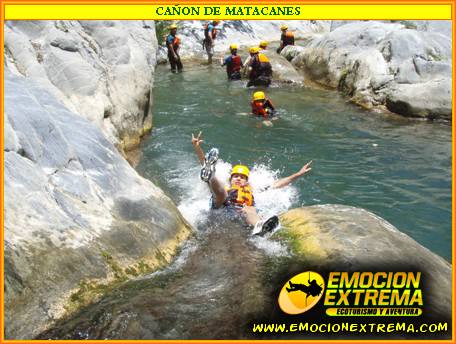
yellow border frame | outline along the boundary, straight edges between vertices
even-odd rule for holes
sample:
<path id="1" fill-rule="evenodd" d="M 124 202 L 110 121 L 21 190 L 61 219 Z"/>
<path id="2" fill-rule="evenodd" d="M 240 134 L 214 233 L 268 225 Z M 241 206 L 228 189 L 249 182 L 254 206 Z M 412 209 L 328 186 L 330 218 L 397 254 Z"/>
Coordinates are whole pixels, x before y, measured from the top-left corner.
<path id="1" fill-rule="evenodd" d="M 285 0 L 268 1 L 264 0 L 252 1 L 237 1 L 232 3 L 226 0 L 222 0 L 223 4 L 216 0 L 196 1 L 182 0 L 178 3 L 182 6 L 206 6 L 247 5 L 264 6 L 281 5 L 300 6 L 303 10 L 304 15 L 291 18 L 280 18 L 289 20 L 296 19 L 341 19 L 345 20 L 370 19 L 399 19 L 422 20 L 439 19 L 454 20 L 456 12 L 454 1 L 408 0 L 399 1 L 389 0 L 384 1 L 344 0 L 323 1 Z M 159 6 L 171 5 L 170 1 L 160 0 L 140 0 L 132 2 L 125 0 L 74 1 L 52 0 L 47 1 L 33 0 L 26 1 L 0 0 L 2 55 L 1 53 L 2 72 L 4 68 L 4 19 L 26 20 L 51 19 L 151 19 L 157 20 L 194 19 L 214 19 L 210 16 L 189 17 L 191 16 L 162 17 L 156 15 L 144 16 L 144 9 L 150 10 L 153 15 L 153 10 Z M 326 343 L 344 342 L 367 343 L 392 343 L 396 342 L 405 343 L 456 343 L 455 332 L 455 310 L 456 306 L 455 293 L 455 239 L 454 235 L 455 221 L 455 200 L 456 189 L 454 181 L 455 160 L 454 156 L 455 146 L 455 125 L 453 120 L 452 125 L 452 283 L 453 287 L 452 298 L 452 340 L 411 340 L 398 341 L 386 340 L 320 340 L 316 341 L 300 340 L 279 341 L 275 340 L 114 340 L 101 341 L 105 343 L 232 343 Z M 1 85 L 1 105 L 2 115 L 0 119 L 1 131 L 1 173 L 0 180 L 2 184 L 0 200 L 1 212 L 0 216 L 1 226 L 1 259 L 0 263 L 1 279 L 0 299 L 2 300 L 1 311 L 1 324 L 0 343 L 20 344 L 24 343 L 100 343 L 100 340 L 87 340 L 83 341 L 71 340 L 4 340 L 4 186 L 4 80 L 2 76 Z M 452 105 L 454 110 L 455 101 L 454 92 L 455 23 L 453 21 L 452 30 L 452 42 L 453 46 L 452 57 L 453 63 L 452 74 L 453 82 Z M 279 19 L 279 18 L 261 17 L 217 16 L 226 20 Z M 398 15 L 382 17 L 386 12 L 378 12 L 372 13 L 373 10 L 391 11 L 394 7 Z M 328 12 L 329 5 L 339 10 Z M 351 11 L 349 17 L 345 13 L 348 7 Z M 412 10 L 415 7 L 426 10 Z"/>
<path id="2" fill-rule="evenodd" d="M 242 3 L 226 5 L 225 4 L 217 5 L 185 4 L 177 6 L 173 4 L 168 5 L 132 4 L 127 5 L 121 4 L 104 5 L 100 4 L 44 4 L 40 5 L 30 4 L 5 4 L 5 20 L 19 20 L 26 19 L 41 20 L 64 19 L 115 19 L 178 20 L 210 20 L 215 16 L 209 12 L 205 15 L 206 10 L 211 10 L 215 7 L 219 9 L 222 14 L 216 17 L 223 20 L 252 20 L 257 19 L 280 20 L 339 19 L 343 20 L 360 19 L 373 19 L 377 20 L 388 19 L 403 19 L 418 20 L 422 19 L 451 20 L 451 4 L 420 4 L 411 6 L 407 4 L 319 4 L 289 5 L 299 8 L 301 15 L 277 15 L 269 17 L 249 15 L 224 15 L 227 7 L 242 6 Z M 168 16 L 164 15 L 165 8 L 193 8 L 199 10 L 200 15 L 180 15 Z M 270 7 L 274 5 L 263 4 L 254 6 L 259 8 Z"/>

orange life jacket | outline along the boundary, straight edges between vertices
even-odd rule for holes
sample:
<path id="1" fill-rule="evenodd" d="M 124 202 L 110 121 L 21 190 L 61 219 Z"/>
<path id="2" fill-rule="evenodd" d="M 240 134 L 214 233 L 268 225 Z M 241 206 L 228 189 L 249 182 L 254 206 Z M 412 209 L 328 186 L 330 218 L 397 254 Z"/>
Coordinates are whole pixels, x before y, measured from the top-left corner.
<path id="1" fill-rule="evenodd" d="M 240 186 L 233 185 L 225 188 L 228 194 L 227 199 L 225 203 L 226 206 L 254 206 L 254 198 L 251 189 L 250 185 Z"/>
<path id="2" fill-rule="evenodd" d="M 268 115 L 264 106 L 264 102 L 260 101 L 252 101 L 251 105 L 252 107 L 252 113 L 257 116 L 268 117 Z"/>
<path id="3" fill-rule="evenodd" d="M 177 35 L 175 36 L 174 37 L 174 38 L 172 42 L 173 48 L 175 50 L 179 47 L 180 43 L 180 39 Z M 168 35 L 166 38 L 166 42 L 165 42 L 168 47 L 168 38 L 169 36 L 173 37 L 172 35 Z"/>
<path id="4" fill-rule="evenodd" d="M 258 100 L 254 101 L 253 100 L 251 104 L 252 108 L 252 113 L 257 116 L 261 116 L 265 118 L 271 117 L 273 114 L 275 109 L 270 99 L 267 99 L 263 101 Z M 269 112 L 266 110 L 270 108 Z"/>
<path id="5" fill-rule="evenodd" d="M 293 32 L 289 31 L 285 31 L 287 32 L 283 35 L 282 36 L 283 45 L 284 47 L 288 45 L 294 45 L 294 36 Z"/>

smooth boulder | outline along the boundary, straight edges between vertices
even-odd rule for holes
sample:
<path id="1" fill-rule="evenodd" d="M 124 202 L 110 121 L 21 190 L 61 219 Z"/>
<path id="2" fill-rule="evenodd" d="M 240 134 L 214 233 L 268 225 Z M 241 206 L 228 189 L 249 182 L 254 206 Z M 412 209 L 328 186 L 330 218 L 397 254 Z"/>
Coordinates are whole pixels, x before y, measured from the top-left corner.
<path id="1" fill-rule="evenodd" d="M 446 34 L 434 31 L 430 32 L 411 29 L 399 23 L 370 22 L 352 22 L 339 27 L 328 33 L 316 35 L 314 39 L 306 41 L 304 48 L 292 48 L 302 50 L 297 52 L 284 51 L 284 56 L 294 56 L 292 60 L 293 65 L 304 70 L 307 78 L 327 86 L 338 89 L 350 96 L 352 101 L 367 108 L 384 107 L 395 113 L 412 117 L 451 119 L 452 114 L 451 99 L 451 70 L 452 60 L 451 39 Z M 415 91 L 420 97 L 410 97 Z M 425 100 L 420 96 L 425 94 Z"/>
<path id="2" fill-rule="evenodd" d="M 153 22 L 147 23 L 142 21 L 58 21 L 9 21 L 5 23 L 5 59 L 7 68 L 12 72 L 38 82 L 74 112 L 89 120 L 101 128 L 107 138 L 121 150 L 127 150 L 138 145 L 142 136 L 152 128 L 152 90 L 154 70 L 156 62 L 157 41 Z"/>
<path id="3" fill-rule="evenodd" d="M 168 264 L 181 244 L 191 234 L 191 229 L 171 200 L 149 181 L 141 178 L 93 123 L 66 108 L 47 88 L 21 76 L 16 76 L 7 71 L 5 78 L 5 132 L 6 136 L 4 152 L 5 181 L 4 185 L 5 201 L 4 237 L 5 243 L 5 336 L 9 339 L 30 339 L 47 328 L 55 320 L 102 294 L 111 284 L 153 271 Z"/>
<path id="4" fill-rule="evenodd" d="M 451 320 L 452 274 L 451 265 L 442 258 L 424 247 L 383 219 L 363 209 L 341 205 L 318 205 L 290 210 L 280 217 L 282 228 L 274 235 L 276 240 L 285 240 L 292 249 L 294 255 L 312 267 L 328 271 L 373 271 L 422 271 L 422 286 L 424 295 L 426 316 L 447 320 Z"/>

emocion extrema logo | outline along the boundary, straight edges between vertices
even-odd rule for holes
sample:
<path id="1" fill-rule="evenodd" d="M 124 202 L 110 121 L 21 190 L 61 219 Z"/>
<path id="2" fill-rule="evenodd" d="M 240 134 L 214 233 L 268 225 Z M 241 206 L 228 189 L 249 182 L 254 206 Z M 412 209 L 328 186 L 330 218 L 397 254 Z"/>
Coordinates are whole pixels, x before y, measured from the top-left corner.
<path id="1" fill-rule="evenodd" d="M 279 305 L 282 310 L 283 311 L 288 314 L 300 314 L 307 311 L 317 304 L 324 293 L 325 285 L 323 277 L 318 273 L 310 271 L 307 271 L 294 276 L 285 283 L 280 292 L 278 300 Z"/>

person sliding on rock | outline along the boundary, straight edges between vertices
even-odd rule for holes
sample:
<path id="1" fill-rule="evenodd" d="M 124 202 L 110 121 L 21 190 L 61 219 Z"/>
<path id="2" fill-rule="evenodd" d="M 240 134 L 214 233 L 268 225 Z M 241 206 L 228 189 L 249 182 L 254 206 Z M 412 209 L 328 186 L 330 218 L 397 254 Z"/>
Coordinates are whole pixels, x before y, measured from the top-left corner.
<path id="1" fill-rule="evenodd" d="M 168 51 L 168 57 L 171 67 L 171 71 L 174 73 L 182 71 L 183 67 L 178 51 L 180 47 L 180 39 L 176 36 L 177 29 L 177 25 L 173 24 L 169 26 L 170 32 L 166 39 L 166 44 Z"/>
<path id="2" fill-rule="evenodd" d="M 240 72 L 243 65 L 241 57 L 237 54 L 237 46 L 236 44 L 232 44 L 231 43 L 230 48 L 231 55 L 225 58 L 225 60 L 224 61 L 221 57 L 221 65 L 226 67 L 227 76 L 229 80 L 240 80 L 241 78 L 241 74 Z"/>
<path id="3" fill-rule="evenodd" d="M 259 216 L 255 207 L 253 191 L 249 183 L 249 176 L 250 172 L 247 166 L 241 165 L 236 165 L 232 168 L 229 181 L 230 185 L 226 186 L 219 180 L 215 177 L 215 168 L 218 158 L 218 148 L 213 148 L 205 155 L 201 147 L 202 139 L 202 134 L 200 131 L 197 136 L 192 135 L 192 144 L 202 166 L 200 173 L 200 177 L 202 181 L 207 182 L 212 194 L 212 209 L 218 209 L 223 207 L 238 212 L 248 225 L 253 228 L 252 235 L 263 235 L 275 229 L 279 224 L 278 216 L 275 215 L 263 221 Z M 306 164 L 296 173 L 276 181 L 266 189 L 271 188 L 283 188 L 312 169 L 310 167 L 311 161 Z"/>
<path id="4" fill-rule="evenodd" d="M 251 47 L 249 50 L 251 58 L 249 64 L 248 71 L 249 69 L 249 82 L 247 83 L 247 87 L 254 86 L 268 86 L 271 84 L 272 76 L 272 67 L 268 59 L 264 53 L 260 53 L 260 47 Z"/>
<path id="5" fill-rule="evenodd" d="M 219 23 L 221 21 L 217 20 L 207 23 L 204 27 L 204 35 L 205 37 L 203 41 L 203 49 L 205 49 L 208 56 L 208 63 L 211 64 L 212 62 L 212 57 L 214 54 L 214 50 L 215 40 L 217 35 L 217 31 L 216 27 Z"/>
<path id="6" fill-rule="evenodd" d="M 251 101 L 252 112 L 254 115 L 265 118 L 266 119 L 272 118 L 275 114 L 276 113 L 275 108 L 272 103 L 270 99 L 266 98 L 265 93 L 261 91 L 258 91 L 253 94 L 252 103 Z"/>
<path id="7" fill-rule="evenodd" d="M 287 31 L 289 26 L 283 25 L 281 27 L 282 35 L 281 33 L 280 45 L 278 49 L 277 48 L 277 53 L 279 53 L 280 54 L 284 47 L 288 46 L 289 45 L 294 45 L 295 41 L 293 32 L 289 31 Z"/>

